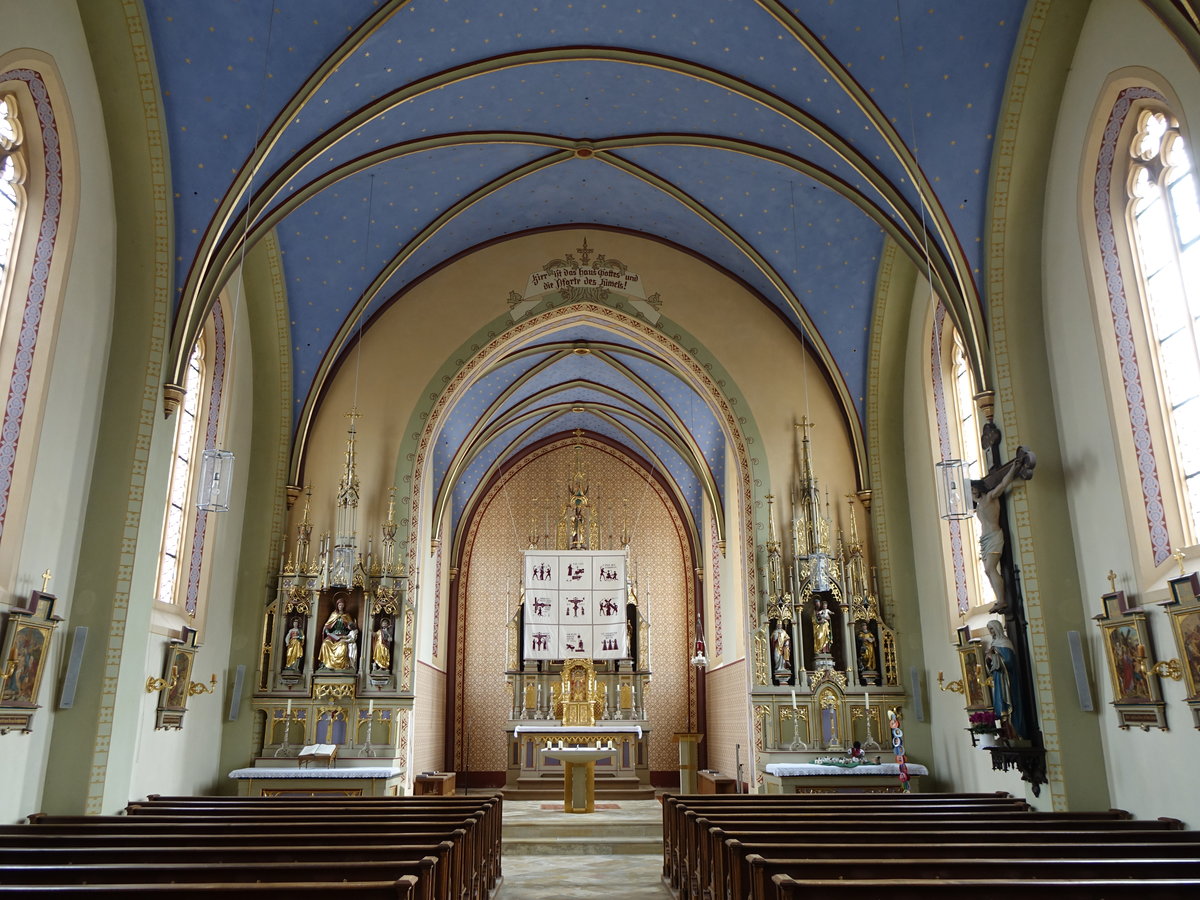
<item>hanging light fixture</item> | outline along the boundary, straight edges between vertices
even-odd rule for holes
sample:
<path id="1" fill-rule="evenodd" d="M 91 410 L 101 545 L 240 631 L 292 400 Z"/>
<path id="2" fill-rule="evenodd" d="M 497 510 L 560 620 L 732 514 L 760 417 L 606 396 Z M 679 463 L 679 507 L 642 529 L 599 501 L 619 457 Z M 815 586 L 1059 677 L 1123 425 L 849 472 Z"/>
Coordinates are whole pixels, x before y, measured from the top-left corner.
<path id="1" fill-rule="evenodd" d="M 708 662 L 706 651 L 703 628 L 699 614 L 697 614 L 696 625 L 696 637 L 694 647 L 694 654 L 690 661 L 693 666 L 703 669 L 707 666 Z"/>
<path id="2" fill-rule="evenodd" d="M 960 459 L 945 459 L 935 464 L 940 517 L 945 520 L 959 520 L 971 518 L 974 513 L 969 470 L 969 463 Z"/>
<path id="3" fill-rule="evenodd" d="M 203 450 L 198 485 L 197 508 L 202 511 L 215 512 L 227 512 L 230 508 L 230 496 L 235 457 L 232 451 L 214 448 Z"/>

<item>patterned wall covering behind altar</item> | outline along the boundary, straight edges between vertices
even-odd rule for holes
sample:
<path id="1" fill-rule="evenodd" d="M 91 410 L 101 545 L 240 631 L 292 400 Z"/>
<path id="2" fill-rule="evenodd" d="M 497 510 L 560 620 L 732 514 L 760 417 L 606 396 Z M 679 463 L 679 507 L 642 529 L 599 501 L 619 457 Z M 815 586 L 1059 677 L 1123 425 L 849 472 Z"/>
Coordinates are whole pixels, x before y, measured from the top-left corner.
<path id="1" fill-rule="evenodd" d="M 549 496 L 560 510 L 568 498 L 567 489 L 573 467 L 576 438 L 567 438 L 538 448 L 508 470 L 485 496 L 465 538 L 456 629 L 455 729 L 459 742 L 455 751 L 455 767 L 473 772 L 502 772 L 505 768 L 504 731 L 513 699 L 504 677 L 506 585 L 510 587 L 515 608 L 531 508 L 542 509 Z M 690 664 L 689 625 L 694 619 L 693 563 L 685 523 L 669 499 L 635 462 L 603 442 L 582 438 L 582 463 L 594 498 L 605 512 L 611 502 L 616 512 L 612 530 L 619 533 L 622 499 L 628 498 L 633 533 L 629 558 L 636 571 L 643 596 L 649 584 L 649 614 L 652 621 L 651 656 L 652 681 L 647 696 L 647 715 L 652 731 L 649 762 L 651 771 L 676 770 L 679 763 L 672 733 L 691 730 L 697 725 L 695 685 Z M 609 522 L 603 521 L 603 547 L 608 547 Z"/>

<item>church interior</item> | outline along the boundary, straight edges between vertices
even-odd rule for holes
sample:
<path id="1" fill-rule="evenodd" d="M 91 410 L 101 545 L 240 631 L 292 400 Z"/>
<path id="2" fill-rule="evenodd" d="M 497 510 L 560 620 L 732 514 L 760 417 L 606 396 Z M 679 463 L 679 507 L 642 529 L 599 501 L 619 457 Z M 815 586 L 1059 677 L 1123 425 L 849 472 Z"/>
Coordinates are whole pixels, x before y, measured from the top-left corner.
<path id="1" fill-rule="evenodd" d="M 1043 813 L 1114 809 L 1197 827 L 1200 708 L 1200 188 L 1192 171 L 1190 121 L 1200 122 L 1200 11 L 1183 0 L 994 0 L 985 4 L 911 2 L 376 0 L 0 0 L 0 386 L 7 383 L 0 460 L 0 817 L 111 815 L 149 794 L 242 796 L 332 788 L 372 797 L 503 792 L 507 801 L 652 802 L 661 791 L 791 794 L 805 789 L 1010 794 Z"/>

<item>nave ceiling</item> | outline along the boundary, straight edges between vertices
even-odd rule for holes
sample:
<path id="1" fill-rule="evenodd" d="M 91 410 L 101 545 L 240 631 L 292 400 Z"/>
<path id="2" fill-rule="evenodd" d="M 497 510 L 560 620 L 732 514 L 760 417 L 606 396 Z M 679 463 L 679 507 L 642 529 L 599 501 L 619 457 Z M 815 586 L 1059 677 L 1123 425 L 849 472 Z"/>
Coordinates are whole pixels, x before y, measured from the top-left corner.
<path id="1" fill-rule="evenodd" d="M 867 351 L 877 275 L 885 240 L 891 238 L 930 276 L 979 360 L 984 233 L 994 135 L 1026 5 L 1022 0 L 989 0 L 987 4 L 860 0 L 784 4 L 768 0 L 573 0 L 343 0 L 206 0 L 144 0 L 168 131 L 174 210 L 177 314 L 172 339 L 173 365 L 180 366 L 203 318 L 245 251 L 273 230 L 279 242 L 291 324 L 293 429 L 301 443 L 328 380 L 377 313 L 430 274 L 483 246 L 538 230 L 580 226 L 643 235 L 699 257 L 746 286 L 810 344 L 855 431 L 861 432 L 867 392 Z M 458 401 L 439 435 L 434 478 L 455 517 L 496 464 L 554 433 L 580 428 L 621 443 L 667 471 L 695 515 L 703 495 L 721 490 L 725 460 L 720 425 L 689 381 L 645 346 L 602 328 L 581 324 L 514 344 Z"/>

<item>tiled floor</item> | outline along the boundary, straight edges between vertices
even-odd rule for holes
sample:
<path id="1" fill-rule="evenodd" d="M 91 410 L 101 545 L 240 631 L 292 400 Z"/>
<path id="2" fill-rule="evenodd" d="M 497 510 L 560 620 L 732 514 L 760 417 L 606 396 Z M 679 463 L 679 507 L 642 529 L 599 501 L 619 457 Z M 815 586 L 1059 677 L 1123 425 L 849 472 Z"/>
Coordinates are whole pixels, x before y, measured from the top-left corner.
<path id="1" fill-rule="evenodd" d="M 661 882 L 662 853 L 624 853 L 608 854 L 582 852 L 588 844 L 598 849 L 620 840 L 638 840 L 651 845 L 661 838 L 662 809 L 658 801 L 621 801 L 616 809 L 602 808 L 591 814 L 573 814 L 543 809 L 540 802 L 504 802 L 505 840 L 536 842 L 539 846 L 505 854 L 503 861 L 504 883 L 494 900 L 614 900 L 666 900 L 672 896 Z"/>
<path id="2" fill-rule="evenodd" d="M 672 896 L 661 883 L 662 855 L 622 855 L 548 856 L 506 856 L 503 861 L 504 882 L 494 900 L 629 900 L 665 900 Z"/>

